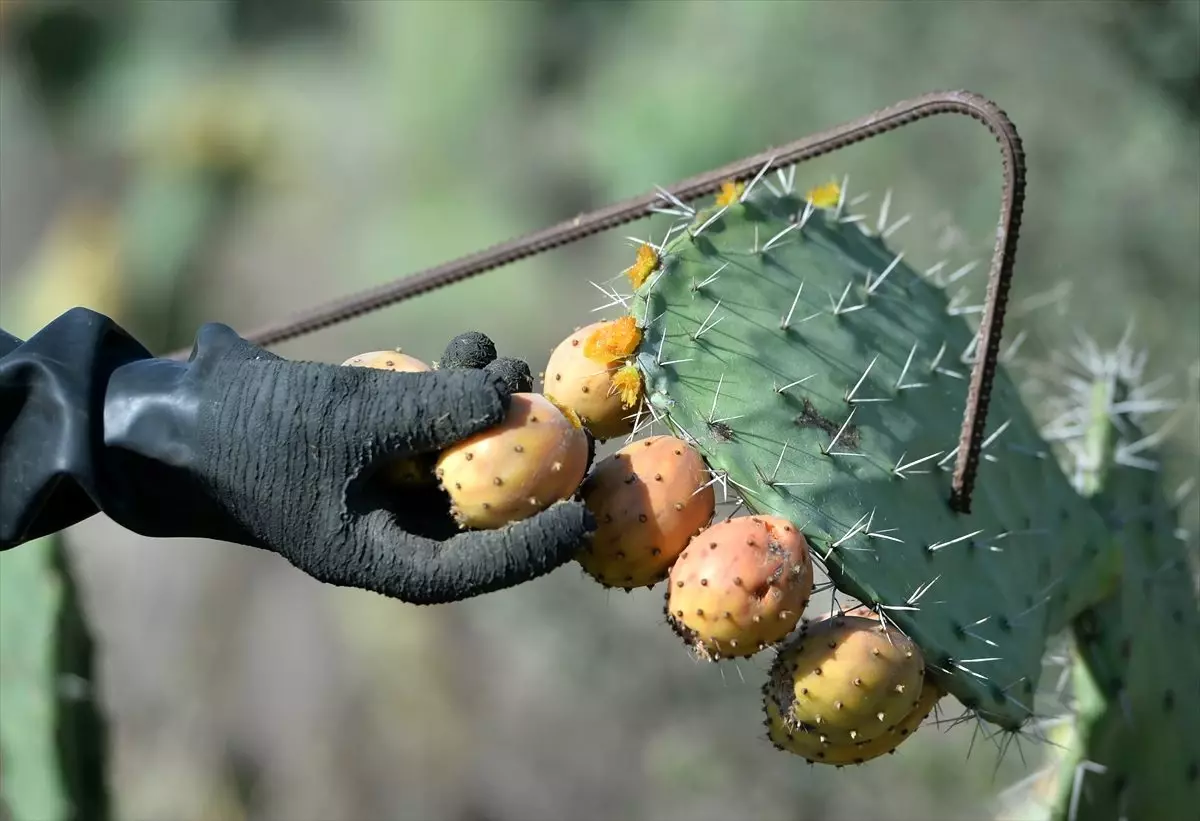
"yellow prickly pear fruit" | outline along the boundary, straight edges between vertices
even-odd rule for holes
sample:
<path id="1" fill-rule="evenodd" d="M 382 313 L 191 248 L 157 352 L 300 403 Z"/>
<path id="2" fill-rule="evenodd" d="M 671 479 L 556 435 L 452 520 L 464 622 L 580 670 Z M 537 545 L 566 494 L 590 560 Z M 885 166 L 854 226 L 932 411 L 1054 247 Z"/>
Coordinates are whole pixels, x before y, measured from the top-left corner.
<path id="1" fill-rule="evenodd" d="M 438 456 L 435 475 L 451 499 L 454 517 L 463 528 L 490 529 L 529 517 L 574 494 L 584 477 L 589 457 L 588 439 L 577 417 L 568 409 L 561 409 L 547 397 L 532 393 L 513 393 L 506 418 L 501 423 L 453 445 Z"/>
<path id="2" fill-rule="evenodd" d="M 780 702 L 795 696 L 793 675 L 796 671 L 790 648 L 785 648 L 779 656 L 763 689 L 765 720 L 769 739 L 778 749 L 798 755 L 813 763 L 823 763 L 838 766 L 857 765 L 893 752 L 908 738 L 917 731 L 945 693 L 929 675 L 923 673 L 919 694 L 910 712 L 876 738 L 866 741 L 838 742 L 822 732 L 819 726 L 812 730 L 799 726 L 793 718 L 786 718 Z M 860 617 L 880 623 L 878 615 L 867 606 L 859 606 L 843 612 L 843 617 Z M 803 635 L 795 639 L 797 644 L 803 641 Z M 806 625 L 804 635 L 809 633 Z"/>
<path id="3" fill-rule="evenodd" d="M 813 757 L 823 761 L 840 754 L 835 752 L 883 738 L 902 729 L 902 724 L 921 704 L 925 671 L 922 653 L 910 637 L 872 617 L 839 615 L 810 623 L 777 655 L 765 693 L 768 705 L 768 721 L 778 720 L 780 731 L 796 749 L 814 752 Z M 814 754 L 824 749 L 827 753 L 824 759 Z"/>
<path id="4" fill-rule="evenodd" d="M 808 604 L 813 584 L 813 568 L 807 540 L 789 520 L 772 516 L 747 516 L 719 522 L 696 535 L 671 569 L 666 608 L 667 621 L 699 658 L 709 660 L 750 656 L 769 645 L 783 640 L 795 627 Z"/>
<path id="5" fill-rule="evenodd" d="M 544 393 L 576 413 L 583 424 L 599 442 L 630 433 L 634 428 L 637 406 L 642 393 L 641 374 L 625 361 L 635 352 L 641 340 L 641 333 L 632 317 L 627 316 L 613 321 L 593 323 L 577 330 L 560 343 L 553 351 L 544 371 Z"/>
<path id="6" fill-rule="evenodd" d="M 589 546 L 575 557 L 586 573 L 605 586 L 631 589 L 642 586 L 650 587 L 664 579 L 691 537 L 710 522 L 715 509 L 715 495 L 703 459 L 697 451 L 681 439 L 664 435 L 637 441 L 600 461 L 581 487 L 581 496 L 597 520 L 597 530 Z"/>
<path id="7" fill-rule="evenodd" d="M 342 363 L 343 366 L 376 368 L 400 372 L 427 372 L 433 370 L 430 366 L 421 360 L 403 353 L 400 349 L 368 352 L 354 356 Z"/>
<path id="8" fill-rule="evenodd" d="M 893 752 L 917 731 L 945 693 L 931 679 L 925 678 L 918 698 L 911 711 L 894 726 L 875 739 L 864 742 L 845 744 L 834 743 L 826 737 L 823 742 L 821 732 L 802 728 L 792 729 L 785 720 L 777 702 L 768 695 L 764 702 L 769 739 L 778 749 L 798 755 L 813 763 L 822 763 L 834 765 L 860 764 Z"/>

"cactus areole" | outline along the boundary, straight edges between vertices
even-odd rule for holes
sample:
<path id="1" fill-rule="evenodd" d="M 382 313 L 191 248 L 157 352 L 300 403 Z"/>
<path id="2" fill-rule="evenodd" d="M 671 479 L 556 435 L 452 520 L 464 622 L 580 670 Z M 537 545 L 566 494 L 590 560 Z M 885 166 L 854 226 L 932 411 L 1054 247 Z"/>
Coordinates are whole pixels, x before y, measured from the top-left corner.
<path id="1" fill-rule="evenodd" d="M 887 616 L 919 645 L 928 664 L 951 693 L 986 719 L 1014 729 L 1030 717 L 1047 636 L 1064 628 L 1072 616 L 1105 595 L 1107 543 L 1101 520 L 1079 498 L 1054 460 L 1045 458 L 1038 430 L 1006 372 L 998 370 L 991 394 L 988 435 L 971 513 L 958 513 L 947 504 L 975 335 L 944 291 L 881 240 L 842 218 L 844 194 L 834 189 L 800 197 L 759 186 L 725 192 L 715 205 L 699 211 L 657 253 L 640 252 L 627 274 L 636 291 L 630 310 L 643 334 L 633 361 L 641 372 L 648 412 L 699 451 L 730 493 L 739 495 L 751 511 L 796 522 L 839 589 L 884 609 Z"/>

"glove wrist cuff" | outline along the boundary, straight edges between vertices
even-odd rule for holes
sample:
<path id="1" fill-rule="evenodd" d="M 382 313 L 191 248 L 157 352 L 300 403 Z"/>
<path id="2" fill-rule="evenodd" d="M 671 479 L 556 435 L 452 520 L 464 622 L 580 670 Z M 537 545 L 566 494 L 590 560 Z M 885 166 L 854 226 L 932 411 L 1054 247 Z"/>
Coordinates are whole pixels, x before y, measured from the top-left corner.
<path id="1" fill-rule="evenodd" d="M 143 535 L 163 537 L 199 537 L 262 546 L 224 499 L 220 489 L 213 481 L 212 460 L 207 441 L 213 417 L 222 413 L 223 398 L 209 395 L 218 384 L 223 395 L 232 395 L 231 385 L 223 384 L 224 368 L 210 368 L 195 359 L 186 363 L 160 359 L 141 360 L 116 368 L 107 385 L 104 406 L 104 442 L 107 454 L 106 471 L 115 482 L 137 481 L 137 486 L 117 496 L 137 505 L 127 518 L 120 509 L 109 511 L 115 520 Z M 235 438 L 253 438 L 253 431 L 249 429 Z"/>

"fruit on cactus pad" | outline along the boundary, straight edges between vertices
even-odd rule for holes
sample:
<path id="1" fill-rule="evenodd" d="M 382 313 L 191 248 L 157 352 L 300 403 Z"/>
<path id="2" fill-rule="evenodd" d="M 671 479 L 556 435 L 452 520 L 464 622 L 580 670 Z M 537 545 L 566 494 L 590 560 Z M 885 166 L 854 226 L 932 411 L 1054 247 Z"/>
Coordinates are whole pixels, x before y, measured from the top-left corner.
<path id="1" fill-rule="evenodd" d="M 579 329 L 566 338 L 554 349 L 545 367 L 543 392 L 576 412 L 584 425 L 598 441 L 602 441 L 629 434 L 634 428 L 641 391 L 641 374 L 628 361 L 633 354 L 641 338 L 641 334 L 630 316 L 609 322 L 597 322 Z"/>
<path id="2" fill-rule="evenodd" d="M 623 588 L 650 587 L 664 579 L 691 537 L 711 521 L 715 508 L 715 493 L 702 458 L 690 445 L 675 437 L 660 435 L 636 441 L 600 461 L 581 486 L 581 496 L 597 520 L 597 530 L 589 545 L 576 558 L 586 573 L 605 586 Z"/>
<path id="3" fill-rule="evenodd" d="M 718 522 L 696 535 L 671 569 L 666 597 L 666 615 L 669 624 L 700 659 L 709 660 L 750 656 L 770 645 L 782 640 L 795 628 L 810 599 L 813 585 L 813 566 L 807 542 L 793 522 L 775 516 L 745 516 Z"/>
<path id="4" fill-rule="evenodd" d="M 796 744 L 804 749 L 804 741 L 813 742 L 812 750 L 827 745 L 844 748 L 875 740 L 893 731 L 917 708 L 925 678 L 925 666 L 919 647 L 901 632 L 872 618 L 839 614 L 806 624 L 779 652 L 772 667 L 766 692 L 769 718 L 777 718 L 783 731 L 802 737 Z"/>

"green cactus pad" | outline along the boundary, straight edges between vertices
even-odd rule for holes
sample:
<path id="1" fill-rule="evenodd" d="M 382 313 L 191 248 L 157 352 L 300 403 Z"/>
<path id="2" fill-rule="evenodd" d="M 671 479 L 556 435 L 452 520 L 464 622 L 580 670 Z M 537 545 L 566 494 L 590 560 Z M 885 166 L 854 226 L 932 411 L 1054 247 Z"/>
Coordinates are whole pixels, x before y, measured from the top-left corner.
<path id="1" fill-rule="evenodd" d="M 1200 694 L 1200 616 L 1194 566 L 1188 559 L 1188 548 L 1178 533 L 1177 507 L 1165 491 L 1150 450 L 1130 445 L 1145 440 L 1139 422 L 1115 408 L 1140 404 L 1128 401 L 1129 388 L 1111 374 L 1095 373 L 1091 396 L 1084 396 L 1087 419 L 1075 447 L 1081 487 L 1113 531 L 1121 556 L 1121 587 L 1115 596 L 1084 611 L 1074 621 L 1074 741 L 1060 765 L 1059 791 L 1049 818 L 1076 821 L 1117 821 L 1122 818 L 1184 818 L 1200 804 L 1200 714 L 1190 702 Z M 1120 457 L 1127 450 L 1137 450 L 1133 461 Z"/>
<path id="2" fill-rule="evenodd" d="M 884 606 L 884 614 L 916 640 L 945 689 L 988 720 L 1013 728 L 1029 718 L 1047 637 L 1111 589 L 1111 553 L 1102 521 L 1072 488 L 1046 447 L 1010 379 L 1002 371 L 995 379 L 987 425 L 989 437 L 969 516 L 948 507 L 953 461 L 965 404 L 970 366 L 959 359 L 970 347 L 975 333 L 939 287 L 834 209 L 805 210 L 805 200 L 758 187 L 745 201 L 700 212 L 662 248 L 657 268 L 637 289 L 632 311 L 645 331 L 636 357 L 652 412 L 691 442 L 752 511 L 785 516 L 801 527 L 839 589 L 866 602 Z"/>
<path id="3" fill-rule="evenodd" d="M 105 821 L 112 816 L 108 782 L 108 724 L 96 690 L 93 636 L 81 608 L 78 587 L 60 533 L 22 545 L 0 556 L 0 703 L 0 818 L 22 821 L 57 819 L 64 821 Z"/>

